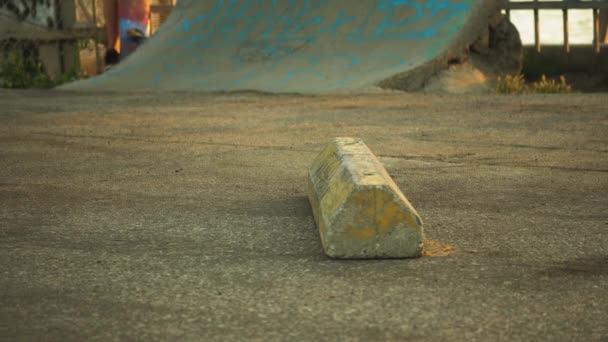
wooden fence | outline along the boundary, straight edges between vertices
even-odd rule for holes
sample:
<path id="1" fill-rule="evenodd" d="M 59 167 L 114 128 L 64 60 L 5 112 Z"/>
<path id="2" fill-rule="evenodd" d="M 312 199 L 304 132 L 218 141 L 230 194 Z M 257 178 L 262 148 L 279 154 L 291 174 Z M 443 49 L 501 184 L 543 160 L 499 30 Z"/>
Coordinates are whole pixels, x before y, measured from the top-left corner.
<path id="1" fill-rule="evenodd" d="M 534 14 L 534 34 L 536 51 L 541 53 L 540 29 L 539 10 L 562 10 L 564 46 L 566 52 L 570 52 L 569 28 L 569 10 L 577 9 L 590 10 L 593 14 L 593 46 L 596 53 L 600 53 L 601 45 L 608 39 L 606 29 L 608 25 L 608 0 L 589 0 L 585 1 L 577 0 L 566 0 L 544 1 L 533 0 L 525 1 L 517 1 L 503 0 L 502 8 L 509 17 L 511 10 L 532 10 Z"/>

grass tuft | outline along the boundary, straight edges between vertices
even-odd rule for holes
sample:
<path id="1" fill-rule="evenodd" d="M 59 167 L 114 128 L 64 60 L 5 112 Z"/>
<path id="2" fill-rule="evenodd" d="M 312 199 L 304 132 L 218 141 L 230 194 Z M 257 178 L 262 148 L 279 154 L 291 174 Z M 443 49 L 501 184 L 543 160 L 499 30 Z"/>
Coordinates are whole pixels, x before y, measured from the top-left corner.
<path id="1" fill-rule="evenodd" d="M 514 75 L 510 75 L 506 74 L 504 78 L 502 76 L 498 76 L 498 79 L 496 91 L 502 94 L 518 94 L 523 93 L 526 89 L 525 79 L 522 74 Z"/>
<path id="2" fill-rule="evenodd" d="M 526 93 L 531 94 L 543 94 L 568 93 L 572 92 L 572 87 L 567 82 L 564 76 L 560 76 L 558 81 L 551 79 L 549 79 L 543 74 L 540 81 L 534 82 L 530 85 L 526 84 L 525 77 L 521 74 L 516 75 L 511 75 L 499 76 L 497 80 L 496 92 L 502 94 L 522 94 Z"/>
<path id="3" fill-rule="evenodd" d="M 572 87 L 569 84 L 568 85 L 564 76 L 560 76 L 560 81 L 558 82 L 555 80 L 548 80 L 544 74 L 543 74 L 540 81 L 532 83 L 532 92 L 537 93 L 569 93 L 572 91 Z"/>

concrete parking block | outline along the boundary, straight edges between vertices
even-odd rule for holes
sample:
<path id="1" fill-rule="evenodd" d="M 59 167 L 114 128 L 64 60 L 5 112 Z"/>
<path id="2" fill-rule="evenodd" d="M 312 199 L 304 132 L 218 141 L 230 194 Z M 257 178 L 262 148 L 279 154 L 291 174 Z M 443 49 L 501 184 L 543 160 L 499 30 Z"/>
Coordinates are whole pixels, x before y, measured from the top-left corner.
<path id="1" fill-rule="evenodd" d="M 308 187 L 308 196 L 320 234 L 323 247 L 327 255 L 334 258 L 400 258 L 417 257 L 421 255 L 423 236 L 423 225 L 419 215 L 388 174 L 380 162 L 360 138 L 336 138 L 329 143 L 314 161 L 309 170 Z"/>

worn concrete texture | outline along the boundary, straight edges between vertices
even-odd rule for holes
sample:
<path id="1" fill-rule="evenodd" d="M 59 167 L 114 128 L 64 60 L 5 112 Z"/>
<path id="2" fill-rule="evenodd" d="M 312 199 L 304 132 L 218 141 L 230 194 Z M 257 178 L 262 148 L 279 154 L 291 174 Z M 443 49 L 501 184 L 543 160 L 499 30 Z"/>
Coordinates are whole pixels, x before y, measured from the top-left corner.
<path id="1" fill-rule="evenodd" d="M 250 94 L 67 94 L 59 92 L 0 91 L 0 340 L 96 341 L 127 340 L 273 341 L 278 340 L 352 341 L 385 340 L 607 341 L 608 337 L 608 112 L 606 95 L 506 96 L 437 96 L 390 94 L 303 97 Z M 366 261 L 331 260 L 324 255 L 306 195 L 307 168 L 329 139 L 336 136 L 358 136 L 365 140 L 421 215 L 428 238 L 456 248 L 451 256 L 398 260 Z"/>
<path id="2" fill-rule="evenodd" d="M 307 192 L 324 251 L 329 257 L 349 259 L 397 258 L 416 257 L 422 255 L 423 239 L 423 226 L 419 215 L 388 174 L 380 161 L 360 138 L 346 137 L 338 137 L 331 140 L 313 161 L 309 169 Z"/>

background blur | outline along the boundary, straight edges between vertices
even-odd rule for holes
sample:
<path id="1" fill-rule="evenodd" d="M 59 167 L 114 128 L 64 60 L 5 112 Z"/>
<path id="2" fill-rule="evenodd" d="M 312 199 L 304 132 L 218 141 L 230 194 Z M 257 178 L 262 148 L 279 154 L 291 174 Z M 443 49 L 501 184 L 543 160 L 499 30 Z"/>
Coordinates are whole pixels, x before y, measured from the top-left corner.
<path id="1" fill-rule="evenodd" d="M 105 38 L 103 8 L 103 0 L 0 0 L 0 87 L 16 88 L 39 87 L 49 87 L 78 78 L 85 78 L 98 74 L 104 70 Z M 528 46 L 525 52 L 524 73 L 533 78 L 542 74 L 575 73 L 574 78 L 583 73 L 587 83 L 589 78 L 598 73 L 598 69 L 589 67 L 607 61 L 605 49 L 607 10 L 593 9 L 594 4 L 608 2 L 604 0 L 588 1 L 588 8 L 564 9 L 547 9 L 539 5 L 537 10 L 509 8 L 514 4 L 525 2 L 525 0 L 503 0 L 503 13 L 508 14 L 511 21 L 518 29 L 523 43 Z M 155 33 L 169 14 L 176 0 L 151 0 L 151 34 Z M 567 26 L 568 42 L 565 41 L 564 22 Z M 535 29 L 535 11 L 538 24 L 538 36 Z M 583 84 L 582 89 L 593 85 Z M 572 0 L 562 0 L 572 4 Z"/>

